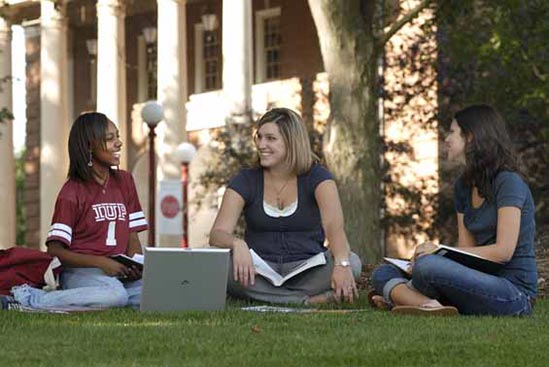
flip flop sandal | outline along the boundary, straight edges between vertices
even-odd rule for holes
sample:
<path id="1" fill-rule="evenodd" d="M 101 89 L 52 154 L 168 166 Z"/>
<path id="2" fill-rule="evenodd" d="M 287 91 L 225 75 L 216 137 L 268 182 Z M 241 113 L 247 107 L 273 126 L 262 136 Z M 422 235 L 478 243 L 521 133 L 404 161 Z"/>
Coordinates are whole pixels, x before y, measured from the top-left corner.
<path id="1" fill-rule="evenodd" d="M 450 306 L 427 307 L 423 306 L 396 306 L 392 308 L 391 312 L 396 314 L 403 315 L 426 316 L 455 316 L 460 315 L 456 307 Z"/>

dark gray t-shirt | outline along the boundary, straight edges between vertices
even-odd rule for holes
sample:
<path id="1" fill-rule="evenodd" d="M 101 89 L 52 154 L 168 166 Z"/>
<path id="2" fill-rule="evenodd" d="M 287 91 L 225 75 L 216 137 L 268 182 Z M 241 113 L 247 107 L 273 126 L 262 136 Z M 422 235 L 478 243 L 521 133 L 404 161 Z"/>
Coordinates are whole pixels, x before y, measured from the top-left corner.
<path id="1" fill-rule="evenodd" d="M 250 248 L 267 261 L 283 263 L 293 261 L 303 260 L 327 249 L 323 246 L 325 237 L 322 226 L 320 212 L 314 195 L 316 187 L 323 181 L 333 179 L 332 174 L 321 165 L 316 164 L 306 173 L 298 176 L 297 182 L 298 190 L 298 202 L 296 211 L 288 217 L 272 217 L 267 215 L 263 208 L 264 192 L 264 177 L 263 168 L 243 169 L 229 182 L 228 187 L 237 192 L 246 202 L 243 210 L 246 224 L 246 230 L 244 239 Z"/>
<path id="2" fill-rule="evenodd" d="M 520 230 L 517 245 L 511 259 L 497 275 L 506 278 L 528 295 L 534 297 L 537 293 L 537 270 L 534 247 L 535 221 L 535 208 L 531 193 L 527 185 L 517 173 L 506 171 L 499 172 L 494 181 L 494 197 L 491 201 L 485 200 L 479 208 L 473 208 L 471 202 L 471 188 L 466 186 L 460 176 L 455 184 L 455 207 L 458 213 L 464 213 L 464 225 L 473 235 L 477 246 L 487 245 L 496 243 L 497 231 L 497 210 L 502 207 L 514 206 L 521 210 Z"/>

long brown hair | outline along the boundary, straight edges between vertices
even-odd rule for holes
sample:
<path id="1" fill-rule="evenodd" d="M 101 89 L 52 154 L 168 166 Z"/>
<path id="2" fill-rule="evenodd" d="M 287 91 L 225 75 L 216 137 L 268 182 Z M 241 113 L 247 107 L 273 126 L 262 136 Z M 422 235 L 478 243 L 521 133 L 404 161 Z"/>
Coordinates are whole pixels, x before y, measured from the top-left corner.
<path id="1" fill-rule="evenodd" d="M 462 134 L 466 140 L 465 151 L 466 166 L 463 175 L 464 182 L 468 187 L 476 186 L 481 197 L 491 200 L 493 195 L 493 183 L 497 174 L 502 171 L 512 171 L 520 173 L 519 162 L 512 145 L 503 117 L 491 106 L 481 104 L 470 106 L 456 113 L 454 117 L 461 130 Z"/>

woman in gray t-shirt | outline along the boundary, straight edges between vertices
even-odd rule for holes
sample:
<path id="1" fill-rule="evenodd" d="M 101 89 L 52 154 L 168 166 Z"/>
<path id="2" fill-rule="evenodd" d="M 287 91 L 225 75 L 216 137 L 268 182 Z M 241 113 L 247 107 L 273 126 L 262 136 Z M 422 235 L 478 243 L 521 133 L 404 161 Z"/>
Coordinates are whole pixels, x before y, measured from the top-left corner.
<path id="1" fill-rule="evenodd" d="M 438 247 L 431 243 L 424 243 L 416 248 L 411 274 L 406 273 L 391 265 L 382 265 L 371 275 L 376 294 L 371 297 L 372 303 L 380 307 L 392 307 L 393 311 L 399 313 L 456 314 L 515 315 L 531 314 L 537 291 L 537 275 L 534 246 L 535 220 L 534 216 L 535 208 L 530 190 L 518 173 L 519 167 L 503 119 L 492 107 L 484 105 L 474 105 L 457 112 L 445 141 L 449 159 L 463 163 L 466 168 L 456 181 L 454 193 L 458 227 L 458 247 L 462 250 L 502 264 L 501 270 L 488 274 L 471 268 L 444 257 L 431 254 Z"/>
<path id="2" fill-rule="evenodd" d="M 275 303 L 322 303 L 341 299 L 351 302 L 358 296 L 355 280 L 361 273 L 361 260 L 350 250 L 344 230 L 343 215 L 336 185 L 330 172 L 315 162 L 316 158 L 311 149 L 308 135 L 301 117 L 293 111 L 285 108 L 276 108 L 267 112 L 259 119 L 254 140 L 258 153 L 258 166 L 251 169 L 243 169 L 230 181 L 210 235 L 210 245 L 232 249 L 232 259 L 227 292 L 233 296 Z M 243 239 L 235 237 L 234 230 L 238 219 L 243 212 L 246 223 L 246 231 Z M 304 271 L 299 271 L 312 264 L 317 264 Z M 271 270 L 275 273 L 270 276 L 265 273 Z M 325 238 L 329 248 L 324 247 Z"/>

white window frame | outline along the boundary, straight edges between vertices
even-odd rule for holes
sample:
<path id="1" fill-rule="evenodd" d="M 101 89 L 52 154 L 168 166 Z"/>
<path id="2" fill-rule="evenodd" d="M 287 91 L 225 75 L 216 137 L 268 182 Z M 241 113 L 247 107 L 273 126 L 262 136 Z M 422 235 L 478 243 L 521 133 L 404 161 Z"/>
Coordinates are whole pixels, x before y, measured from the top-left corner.
<path id="1" fill-rule="evenodd" d="M 265 9 L 256 12 L 255 17 L 255 51 L 256 55 L 255 59 L 256 83 L 262 83 L 266 81 L 266 66 L 265 55 L 264 32 L 264 28 L 266 19 L 277 17 L 281 17 L 281 10 L 280 6 L 275 8 Z"/>
<path id="2" fill-rule="evenodd" d="M 147 62 L 146 63 L 147 55 L 146 46 L 145 41 L 143 35 L 138 35 L 137 38 L 137 102 L 146 102 L 148 99 L 148 85 Z"/>
<path id="3" fill-rule="evenodd" d="M 203 23 L 197 23 L 194 28 L 195 44 L 195 68 L 194 93 L 196 94 L 204 92 L 204 81 L 205 77 L 204 66 L 204 33 L 205 29 Z"/>
<path id="4" fill-rule="evenodd" d="M 205 29 L 203 23 L 197 23 L 194 28 L 195 44 L 195 70 L 194 74 L 195 76 L 194 80 L 195 84 L 194 89 L 194 93 L 197 94 L 206 92 L 205 87 L 205 77 L 206 73 L 204 67 L 205 62 L 204 57 L 204 37 Z M 221 43 L 219 43 L 219 47 L 222 47 Z M 221 63 L 219 63 L 218 67 L 221 67 Z M 221 86 L 223 81 L 220 81 Z M 209 93 L 212 90 L 208 90 Z"/>

